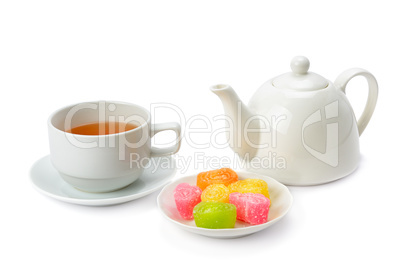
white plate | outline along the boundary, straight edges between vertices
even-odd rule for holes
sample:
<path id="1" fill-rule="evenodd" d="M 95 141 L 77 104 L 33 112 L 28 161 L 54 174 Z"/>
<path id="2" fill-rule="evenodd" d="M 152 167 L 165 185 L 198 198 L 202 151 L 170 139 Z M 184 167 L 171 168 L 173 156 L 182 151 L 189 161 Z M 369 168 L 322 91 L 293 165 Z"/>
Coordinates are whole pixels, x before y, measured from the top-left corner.
<path id="1" fill-rule="evenodd" d="M 213 229 L 201 228 L 196 226 L 194 220 L 183 220 L 180 216 L 176 207 L 173 195 L 174 190 L 177 185 L 181 183 L 188 183 L 192 185 L 196 185 L 196 181 L 197 175 L 187 176 L 174 181 L 164 187 L 158 196 L 157 201 L 159 209 L 166 218 L 181 228 L 187 231 L 206 236 L 218 238 L 233 238 L 248 235 L 262 230 L 278 222 L 282 218 L 284 217 L 291 207 L 293 200 L 293 198 L 287 187 L 275 180 L 269 177 L 249 172 L 241 172 L 237 172 L 239 179 L 254 178 L 262 179 L 267 182 L 271 201 L 271 205 L 268 216 L 268 222 L 258 225 L 251 225 L 238 220 L 236 222 L 235 228 L 229 229 Z"/>
<path id="2" fill-rule="evenodd" d="M 35 188 L 43 194 L 62 201 L 75 204 L 91 206 L 102 206 L 118 204 L 134 200 L 147 195 L 161 188 L 169 182 L 176 172 L 175 163 L 173 157 L 163 157 L 159 163 L 165 163 L 157 168 L 152 164 L 144 170 L 143 175 L 132 184 L 120 190 L 107 193 L 89 193 L 78 190 L 65 182 L 60 176 L 51 163 L 49 155 L 40 159 L 33 164 L 30 173 L 31 180 Z"/>

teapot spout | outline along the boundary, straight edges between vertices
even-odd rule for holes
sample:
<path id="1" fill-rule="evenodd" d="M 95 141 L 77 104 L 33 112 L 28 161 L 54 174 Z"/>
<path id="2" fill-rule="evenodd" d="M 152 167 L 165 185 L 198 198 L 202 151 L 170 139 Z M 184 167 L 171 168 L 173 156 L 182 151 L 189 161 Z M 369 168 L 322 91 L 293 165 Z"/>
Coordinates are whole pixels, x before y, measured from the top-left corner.
<path id="1" fill-rule="evenodd" d="M 229 145 L 235 153 L 243 159 L 248 158 L 251 160 L 256 154 L 258 147 L 260 135 L 258 130 L 260 127 L 260 123 L 255 113 L 247 106 L 242 102 L 231 86 L 224 84 L 216 84 L 209 89 L 219 97 L 224 107 L 226 127 L 227 128 L 226 135 Z"/>

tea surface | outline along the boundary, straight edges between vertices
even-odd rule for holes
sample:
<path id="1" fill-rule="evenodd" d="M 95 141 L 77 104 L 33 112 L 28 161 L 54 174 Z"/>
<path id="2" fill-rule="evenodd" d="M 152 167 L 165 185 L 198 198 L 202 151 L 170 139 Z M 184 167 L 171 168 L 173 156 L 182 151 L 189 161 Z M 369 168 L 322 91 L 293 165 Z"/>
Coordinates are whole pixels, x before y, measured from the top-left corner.
<path id="1" fill-rule="evenodd" d="M 128 131 L 137 128 L 138 126 L 130 123 L 120 122 L 93 122 L 95 123 L 90 123 L 78 126 L 66 131 L 66 132 L 74 134 L 85 135 L 103 135 L 116 134 L 118 133 Z"/>

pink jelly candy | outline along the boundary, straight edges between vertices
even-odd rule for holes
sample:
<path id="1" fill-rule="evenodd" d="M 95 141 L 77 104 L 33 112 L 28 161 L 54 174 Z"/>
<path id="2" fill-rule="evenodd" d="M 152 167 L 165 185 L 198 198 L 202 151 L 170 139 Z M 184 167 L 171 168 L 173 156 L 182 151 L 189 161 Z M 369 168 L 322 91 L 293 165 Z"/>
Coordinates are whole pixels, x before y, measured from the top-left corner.
<path id="1" fill-rule="evenodd" d="M 237 210 L 237 219 L 249 223 L 253 225 L 261 224 L 267 222 L 270 203 L 270 200 L 262 194 L 254 193 L 243 193 L 234 192 L 229 195 L 229 203 L 234 204 Z"/>
<path id="2" fill-rule="evenodd" d="M 177 208 L 181 217 L 186 220 L 190 220 L 193 219 L 193 210 L 196 205 L 201 202 L 201 196 L 202 190 L 197 186 L 193 186 L 187 183 L 181 183 L 176 186 L 176 187 L 174 191 L 174 197 L 176 205 Z"/>

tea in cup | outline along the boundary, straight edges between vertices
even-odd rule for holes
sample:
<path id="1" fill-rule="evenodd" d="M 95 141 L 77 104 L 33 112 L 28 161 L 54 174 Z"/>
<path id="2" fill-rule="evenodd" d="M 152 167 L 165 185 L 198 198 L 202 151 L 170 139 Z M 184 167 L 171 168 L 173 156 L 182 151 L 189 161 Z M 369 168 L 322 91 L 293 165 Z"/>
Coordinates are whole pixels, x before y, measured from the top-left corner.
<path id="1" fill-rule="evenodd" d="M 149 111 L 138 105 L 128 103 L 111 101 L 97 101 L 95 102 L 86 102 L 68 106 L 58 110 L 51 115 L 48 121 L 50 152 L 52 164 L 67 183 L 80 190 L 90 192 L 110 192 L 126 187 L 138 179 L 144 171 L 144 167 L 151 157 L 159 157 L 176 153 L 180 147 L 181 126 L 176 122 L 156 124 L 151 124 L 151 117 Z M 176 134 L 175 144 L 166 148 L 151 147 L 151 138 L 157 133 L 166 130 L 173 130 Z M 132 164 L 134 158 L 136 163 Z"/>

